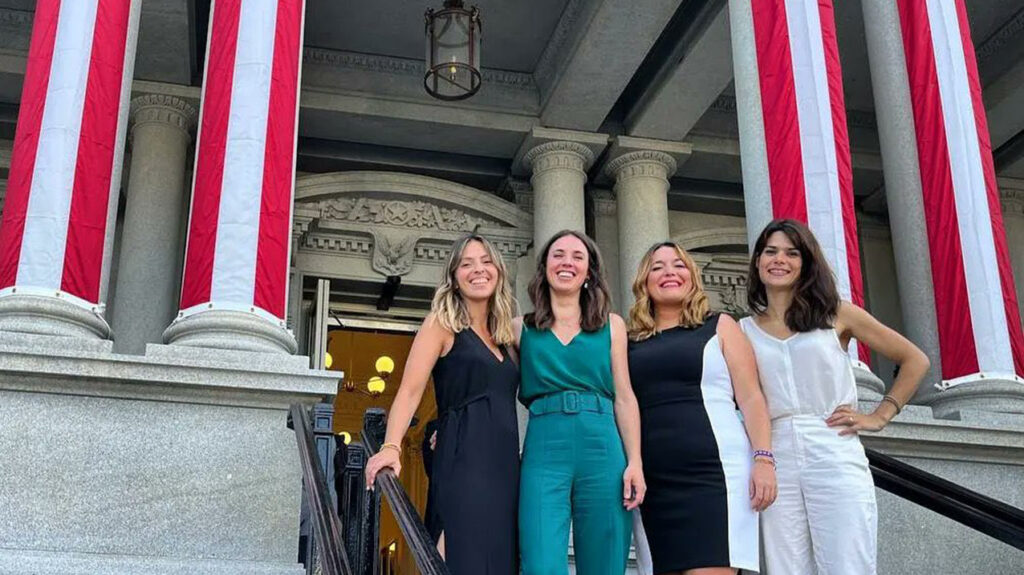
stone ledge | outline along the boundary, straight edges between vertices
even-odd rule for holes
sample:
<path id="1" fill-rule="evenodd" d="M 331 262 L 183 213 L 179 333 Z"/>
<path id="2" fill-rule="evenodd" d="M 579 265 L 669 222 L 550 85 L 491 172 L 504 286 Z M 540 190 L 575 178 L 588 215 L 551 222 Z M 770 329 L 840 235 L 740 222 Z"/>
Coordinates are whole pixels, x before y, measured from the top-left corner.
<path id="1" fill-rule="evenodd" d="M 1018 465 L 1024 465 L 1024 418 L 1008 414 L 977 412 L 966 413 L 963 420 L 938 419 L 931 416 L 931 410 L 922 406 L 909 406 L 881 433 L 862 433 L 861 438 L 865 446 L 895 457 Z M 862 401 L 859 408 L 863 412 L 871 412 L 878 403 Z"/>
<path id="2" fill-rule="evenodd" d="M 301 564 L 292 565 L 264 562 L 217 560 L 162 559 L 152 557 L 117 555 L 28 551 L 0 549 L 0 575 L 94 575 L 100 573 L 106 574 L 143 575 L 191 575 L 197 573 L 208 575 L 302 575 L 305 571 Z"/>
<path id="3" fill-rule="evenodd" d="M 291 402 L 312 403 L 335 393 L 342 373 L 307 369 L 302 357 L 240 352 L 232 352 L 149 344 L 146 356 L 120 355 L 89 345 L 65 346 L 61 338 L 4 334 L 0 339 L 0 389 L 178 402 L 259 407 L 286 408 Z"/>

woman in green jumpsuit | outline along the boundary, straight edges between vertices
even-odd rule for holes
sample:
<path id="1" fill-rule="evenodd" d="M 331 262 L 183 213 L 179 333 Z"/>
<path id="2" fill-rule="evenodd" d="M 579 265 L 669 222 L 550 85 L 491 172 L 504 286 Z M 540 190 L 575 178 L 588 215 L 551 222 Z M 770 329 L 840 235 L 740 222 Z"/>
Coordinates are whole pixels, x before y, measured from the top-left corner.
<path id="1" fill-rule="evenodd" d="M 521 468 L 519 520 L 522 570 L 524 575 L 564 575 L 568 572 L 567 553 L 570 523 L 573 527 L 576 567 L 579 575 L 622 575 L 625 570 L 631 534 L 631 511 L 642 502 L 646 489 L 640 455 L 639 411 L 629 380 L 626 358 L 627 334 L 623 319 L 609 312 L 611 302 L 597 247 L 584 235 L 568 230 L 557 233 L 538 254 L 538 267 L 528 289 L 535 310 L 515 323 L 521 360 L 520 399 L 530 412 Z"/>

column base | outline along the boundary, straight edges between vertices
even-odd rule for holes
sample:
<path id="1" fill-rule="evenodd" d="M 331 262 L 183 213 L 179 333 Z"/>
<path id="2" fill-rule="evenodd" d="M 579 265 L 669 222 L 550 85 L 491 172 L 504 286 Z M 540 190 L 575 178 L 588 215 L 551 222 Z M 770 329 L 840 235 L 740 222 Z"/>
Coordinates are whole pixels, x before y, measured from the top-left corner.
<path id="1" fill-rule="evenodd" d="M 43 335 L 105 340 L 110 338 L 111 330 L 107 322 L 100 314 L 56 297 L 37 295 L 17 294 L 0 297 L 0 331 L 24 333 Z"/>
<path id="2" fill-rule="evenodd" d="M 255 315 L 239 311 L 211 310 L 194 314 L 175 321 L 165 330 L 163 336 L 166 343 L 176 345 L 242 351 L 294 355 L 297 350 L 297 344 L 293 336 L 285 329 Z"/>
<path id="3" fill-rule="evenodd" d="M 1024 384 L 1010 379 L 980 378 L 976 380 L 963 382 L 953 387 L 930 394 L 925 401 L 933 410 L 935 417 L 946 419 L 960 419 L 960 411 L 973 410 L 1020 414 L 1024 414 Z"/>
<path id="4" fill-rule="evenodd" d="M 880 401 L 885 392 L 885 383 L 872 372 L 863 364 L 855 361 L 853 369 L 857 388 L 858 399 L 862 401 Z"/>

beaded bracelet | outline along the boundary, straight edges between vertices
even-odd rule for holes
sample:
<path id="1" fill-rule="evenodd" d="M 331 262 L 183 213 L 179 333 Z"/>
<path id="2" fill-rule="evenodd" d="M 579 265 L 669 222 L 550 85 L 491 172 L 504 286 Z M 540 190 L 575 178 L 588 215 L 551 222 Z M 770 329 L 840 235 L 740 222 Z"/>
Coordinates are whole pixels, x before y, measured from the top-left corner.
<path id="1" fill-rule="evenodd" d="M 755 450 L 753 454 L 754 458 L 761 456 L 774 460 L 774 455 L 772 451 L 768 450 Z"/>

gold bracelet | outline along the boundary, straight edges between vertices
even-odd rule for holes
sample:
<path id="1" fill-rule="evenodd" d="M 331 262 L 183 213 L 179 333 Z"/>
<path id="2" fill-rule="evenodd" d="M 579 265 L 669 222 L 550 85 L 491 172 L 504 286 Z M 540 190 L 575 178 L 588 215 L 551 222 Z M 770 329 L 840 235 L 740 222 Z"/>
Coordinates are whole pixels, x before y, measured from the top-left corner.
<path id="1" fill-rule="evenodd" d="M 883 396 L 881 401 L 891 403 L 895 407 L 897 416 L 901 411 L 902 407 L 896 399 L 891 395 L 887 394 Z"/>
<path id="2" fill-rule="evenodd" d="M 385 449 L 392 449 L 396 451 L 400 456 L 402 453 L 401 447 L 394 443 L 385 443 L 380 446 L 379 452 Z"/>

